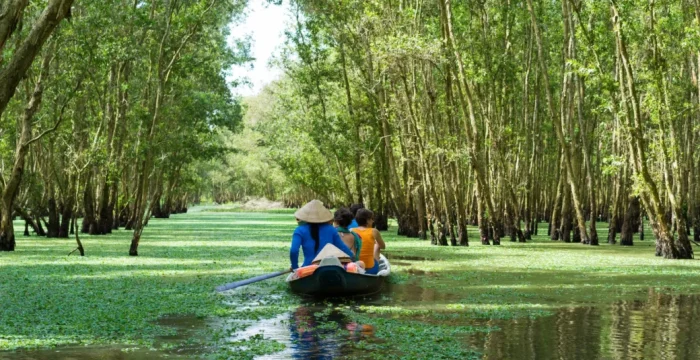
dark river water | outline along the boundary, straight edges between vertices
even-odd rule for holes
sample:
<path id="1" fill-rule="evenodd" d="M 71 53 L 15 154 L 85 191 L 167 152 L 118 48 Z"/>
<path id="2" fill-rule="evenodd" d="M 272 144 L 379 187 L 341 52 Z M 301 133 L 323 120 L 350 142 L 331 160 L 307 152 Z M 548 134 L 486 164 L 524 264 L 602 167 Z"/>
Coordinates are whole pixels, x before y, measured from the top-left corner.
<path id="1" fill-rule="evenodd" d="M 553 315 L 511 320 L 472 320 L 458 324 L 499 328 L 494 331 L 476 333 L 465 340 L 467 345 L 482 355 L 483 359 L 680 359 L 700 360 L 700 295 L 668 295 L 649 290 L 646 300 L 632 301 L 620 301 L 604 306 L 589 307 L 573 306 L 556 310 Z M 286 345 L 286 350 L 259 359 L 329 359 L 357 355 L 353 343 L 361 340 L 374 341 L 375 326 L 371 323 L 363 324 L 353 322 L 340 312 L 326 306 L 309 303 L 281 316 L 256 322 L 230 340 L 243 339 L 261 333 L 268 339 L 274 339 Z M 123 347 L 63 347 L 59 349 L 0 353 L 0 359 L 16 360 L 21 359 L 141 359 L 166 358 L 193 358 L 203 353 L 202 349 L 174 348 L 165 352 L 150 351 Z M 368 302 L 400 304 L 407 303 L 428 305 L 451 301 L 450 296 L 412 285 L 395 285 Z M 192 329 L 205 325 L 201 319 L 163 319 L 162 325 L 178 328 L 178 335 L 171 340 L 186 339 Z"/>

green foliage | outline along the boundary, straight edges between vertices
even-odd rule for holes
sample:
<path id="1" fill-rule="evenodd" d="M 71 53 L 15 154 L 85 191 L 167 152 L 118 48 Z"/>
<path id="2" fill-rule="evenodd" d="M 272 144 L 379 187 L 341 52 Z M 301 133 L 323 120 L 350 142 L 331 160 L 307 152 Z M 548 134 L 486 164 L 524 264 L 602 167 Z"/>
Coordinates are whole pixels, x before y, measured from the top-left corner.
<path id="1" fill-rule="evenodd" d="M 70 21 L 64 21 L 43 48 L 40 56 L 50 60 L 48 70 L 42 72 L 42 61 L 35 61 L 10 105 L 0 118 L 0 190 L 4 189 L 19 154 L 15 143 L 23 129 L 20 120 L 41 72 L 44 79 L 41 104 L 29 130 L 31 137 L 46 134 L 29 148 L 20 190 L 4 196 L 15 200 L 6 211 L 22 210 L 37 222 L 51 210 L 48 204 L 53 200 L 63 216 L 70 215 L 71 209 L 108 224 L 106 217 L 140 219 L 151 209 L 163 208 L 161 215 L 167 215 L 176 208 L 184 209 L 189 201 L 197 201 L 207 180 L 198 169 L 199 164 L 223 157 L 226 150 L 219 133 L 241 131 L 243 115 L 241 100 L 233 97 L 227 79 L 230 67 L 250 61 L 250 46 L 246 39 L 229 38 L 229 27 L 242 19 L 247 0 L 207 1 L 142 1 L 108 0 L 75 4 Z M 23 21 L 33 20 L 44 8 L 34 3 L 23 12 Z M 32 25 L 30 21 L 7 43 L 14 46 Z"/>
<path id="2" fill-rule="evenodd" d="M 249 197 L 264 197 L 270 199 L 282 199 L 289 186 L 287 178 L 273 159 L 272 150 L 269 146 L 268 141 L 258 129 L 258 121 L 267 108 L 269 99 L 262 95 L 255 98 L 246 99 L 245 115 L 241 125 L 235 133 L 228 129 L 218 129 L 216 136 L 216 144 L 220 145 L 223 151 L 221 156 L 204 163 L 199 163 L 198 172 L 204 174 L 205 181 L 202 189 L 211 195 L 212 199 L 218 203 L 222 203 L 245 200 Z"/>

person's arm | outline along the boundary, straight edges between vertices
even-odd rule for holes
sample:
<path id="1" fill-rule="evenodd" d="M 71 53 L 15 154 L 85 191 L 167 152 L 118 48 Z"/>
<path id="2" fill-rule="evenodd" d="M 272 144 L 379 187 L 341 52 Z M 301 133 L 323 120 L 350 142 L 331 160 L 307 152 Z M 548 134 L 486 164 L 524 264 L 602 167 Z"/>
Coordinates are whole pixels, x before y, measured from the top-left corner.
<path id="1" fill-rule="evenodd" d="M 290 249 L 290 257 L 291 265 L 292 269 L 297 269 L 298 267 L 299 248 L 301 247 L 302 239 L 300 234 L 296 231 L 295 231 L 292 238 L 292 243 Z"/>
<path id="2" fill-rule="evenodd" d="M 342 240 L 339 235 L 337 231 L 332 234 L 333 244 L 348 255 L 350 256 L 351 260 L 355 261 L 355 257 L 353 253 L 350 249 Z"/>
<path id="3" fill-rule="evenodd" d="M 378 230 L 373 228 L 373 235 L 375 239 L 377 246 L 378 244 L 379 249 L 385 249 L 386 247 L 385 243 L 379 231 Z"/>

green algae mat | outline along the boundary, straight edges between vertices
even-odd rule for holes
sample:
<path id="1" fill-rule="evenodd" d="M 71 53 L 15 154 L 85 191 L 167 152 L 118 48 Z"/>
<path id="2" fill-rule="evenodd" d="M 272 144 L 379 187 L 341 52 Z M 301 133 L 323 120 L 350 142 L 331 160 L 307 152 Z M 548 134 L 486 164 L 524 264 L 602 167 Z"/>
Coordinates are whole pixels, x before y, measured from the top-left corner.
<path id="1" fill-rule="evenodd" d="M 87 256 L 66 256 L 74 247 L 74 240 L 19 236 L 17 252 L 0 254 L 0 359 L 51 358 L 97 359 L 118 356 L 133 359 L 166 358 L 310 358 L 324 356 L 338 358 L 445 358 L 630 358 L 700 358 L 700 345 L 691 335 L 700 331 L 700 269 L 700 260 L 672 261 L 653 257 L 653 241 L 637 241 L 633 247 L 603 245 L 598 247 L 552 242 L 541 236 L 525 244 L 505 242 L 499 247 L 474 244 L 467 248 L 435 247 L 425 241 L 396 237 L 391 230 L 385 233 L 393 274 L 386 290 L 373 297 L 320 302 L 291 295 L 281 277 L 218 295 L 213 289 L 218 285 L 282 269 L 288 266 L 288 246 L 295 224 L 291 211 L 257 212 L 228 211 L 220 207 L 199 209 L 167 219 L 152 219 L 143 236 L 138 257 L 127 256 L 131 232 L 120 231 L 108 236 L 82 236 Z M 600 237 L 605 238 L 605 224 L 601 224 Z"/>

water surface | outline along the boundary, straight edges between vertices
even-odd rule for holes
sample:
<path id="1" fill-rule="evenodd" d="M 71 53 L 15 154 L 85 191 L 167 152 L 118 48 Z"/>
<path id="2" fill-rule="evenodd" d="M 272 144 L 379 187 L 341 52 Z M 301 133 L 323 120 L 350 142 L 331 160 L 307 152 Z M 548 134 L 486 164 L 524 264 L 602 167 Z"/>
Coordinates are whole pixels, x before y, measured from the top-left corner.
<path id="1" fill-rule="evenodd" d="M 489 332 L 477 332 L 465 340 L 466 345 L 482 355 L 482 359 L 583 359 L 662 359 L 695 360 L 700 359 L 700 295 L 669 295 L 650 290 L 645 300 L 619 301 L 603 306 L 571 306 L 558 309 L 552 315 L 503 320 L 497 319 L 479 319 L 457 320 L 454 325 L 496 329 Z M 280 353 L 259 357 L 261 359 L 325 359 L 359 356 L 352 343 L 362 340 L 369 342 L 380 341 L 374 338 L 375 327 L 372 323 L 358 324 L 350 321 L 340 312 L 323 305 L 303 305 L 291 313 L 261 322 L 258 327 L 249 329 L 250 333 L 260 331 L 267 337 L 288 345 L 286 350 Z M 362 301 L 368 304 L 415 305 L 417 301 L 427 306 L 452 300 L 454 296 L 441 293 L 414 285 L 393 285 L 382 295 Z"/>
<path id="2" fill-rule="evenodd" d="M 619 301 L 607 306 L 593 307 L 570 307 L 558 310 L 554 315 L 534 318 L 524 318 L 510 321 L 488 320 L 476 322 L 498 327 L 502 330 L 482 334 L 475 334 L 469 341 L 471 346 L 483 353 L 483 359 L 693 359 L 700 359 L 700 295 L 669 295 L 650 291 L 646 300 Z"/>
<path id="3" fill-rule="evenodd" d="M 488 332 L 477 332 L 465 339 L 464 344 L 482 355 L 482 359 L 616 359 L 700 359 L 700 295 L 665 294 L 650 290 L 644 300 L 619 301 L 603 306 L 570 306 L 557 309 L 552 315 L 508 320 L 496 319 L 471 319 L 457 316 L 454 325 L 495 329 Z M 234 341 L 259 336 L 286 344 L 283 352 L 257 357 L 261 359 L 329 359 L 361 356 L 366 350 L 358 350 L 358 342 L 374 343 L 386 341 L 375 337 L 376 325 L 371 322 L 358 324 L 344 314 L 343 309 L 353 308 L 357 311 L 356 304 L 422 307 L 440 307 L 458 300 L 457 296 L 410 284 L 390 284 L 380 293 L 373 296 L 337 302 L 320 302 L 309 299 L 300 299 L 302 304 L 291 311 L 269 319 L 249 322 L 246 329 L 235 334 L 229 340 Z M 216 321 L 184 316 L 160 319 L 158 323 L 176 329 L 178 334 L 159 338 L 157 345 L 172 344 L 167 350 L 158 351 L 126 346 L 77 346 L 43 350 L 28 350 L 0 353 L 0 359 L 17 360 L 50 359 L 107 360 L 169 358 L 192 359 L 213 350 L 197 345 L 187 346 L 188 341 L 197 336 L 197 331 L 216 325 Z M 417 317 L 414 321 L 424 321 L 428 319 Z"/>

